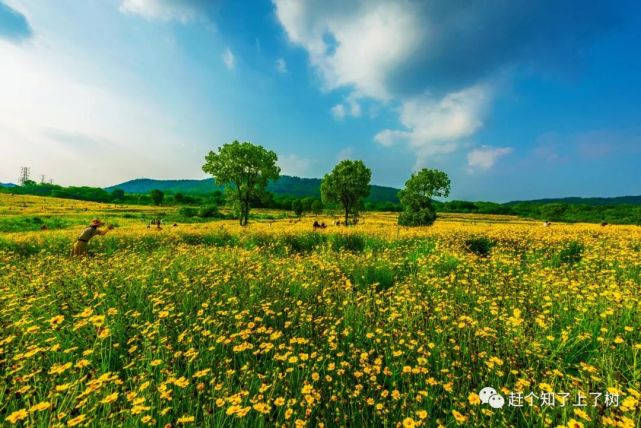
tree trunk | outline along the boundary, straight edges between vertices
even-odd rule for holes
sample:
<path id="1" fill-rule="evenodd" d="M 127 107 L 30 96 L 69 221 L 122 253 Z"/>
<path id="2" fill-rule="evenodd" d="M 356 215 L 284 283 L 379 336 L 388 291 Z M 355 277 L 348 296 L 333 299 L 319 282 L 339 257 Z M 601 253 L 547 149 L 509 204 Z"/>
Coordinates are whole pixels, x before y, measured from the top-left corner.
<path id="1" fill-rule="evenodd" d="M 348 223 L 349 208 L 347 205 L 345 208 L 345 224 L 347 227 Z"/>

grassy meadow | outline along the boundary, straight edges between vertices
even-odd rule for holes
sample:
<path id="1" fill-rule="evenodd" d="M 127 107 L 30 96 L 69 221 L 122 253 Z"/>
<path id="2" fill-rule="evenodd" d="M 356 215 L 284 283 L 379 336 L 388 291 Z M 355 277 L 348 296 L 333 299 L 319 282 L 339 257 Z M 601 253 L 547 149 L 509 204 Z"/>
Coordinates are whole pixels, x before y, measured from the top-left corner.
<path id="1" fill-rule="evenodd" d="M 430 228 L 398 228 L 395 214 L 365 213 L 360 224 L 347 228 L 333 225 L 331 216 L 275 219 L 278 213 L 264 213 L 242 229 L 232 219 L 147 229 L 148 220 L 172 208 L 113 205 L 38 197 L 0 195 L 0 424 L 32 426 L 314 426 L 435 426 L 632 427 L 641 424 L 641 227 L 554 223 L 551 227 L 509 216 L 445 215 Z M 118 227 L 90 242 L 92 257 L 72 260 L 69 255 L 72 243 L 85 224 L 96 215 Z M 522 406 L 508 405 L 508 396 L 515 392 L 540 396 L 556 392 L 556 406 L 523 400 Z M 479 391 L 489 385 L 505 397 L 505 407 L 496 409 L 480 402 Z M 329 224 L 325 230 L 312 231 L 314 219 Z M 580 393 L 588 398 L 587 406 L 574 406 Z M 34 216 L 53 226 L 40 231 Z M 562 391 L 571 395 L 560 405 Z"/>

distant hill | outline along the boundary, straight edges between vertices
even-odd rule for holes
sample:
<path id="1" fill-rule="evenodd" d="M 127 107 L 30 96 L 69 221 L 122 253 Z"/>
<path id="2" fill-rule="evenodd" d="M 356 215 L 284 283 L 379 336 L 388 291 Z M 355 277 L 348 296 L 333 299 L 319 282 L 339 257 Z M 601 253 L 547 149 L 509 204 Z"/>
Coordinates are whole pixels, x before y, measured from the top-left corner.
<path id="1" fill-rule="evenodd" d="M 12 187 L 16 187 L 16 185 L 12 183 L 0 183 L 0 187 L 4 187 L 8 188 Z"/>
<path id="2" fill-rule="evenodd" d="M 505 205 L 513 205 L 521 203 L 546 204 L 556 203 L 567 204 L 577 204 L 595 206 L 633 205 L 641 205 L 641 195 L 639 196 L 604 197 L 592 197 L 588 198 L 578 197 L 554 198 L 549 198 L 521 201 L 514 201 L 506 203 Z"/>
<path id="3" fill-rule="evenodd" d="M 153 189 L 158 189 L 168 193 L 202 194 L 224 189 L 216 184 L 213 178 L 198 180 L 159 180 L 142 178 L 132 180 L 106 188 L 105 190 L 110 191 L 117 188 L 121 189 L 127 193 L 147 193 Z M 305 196 L 320 197 L 320 189 L 321 179 L 313 178 L 304 178 L 289 176 L 281 176 L 278 180 L 269 182 L 267 190 L 277 195 Z M 374 202 L 398 202 L 397 194 L 399 190 L 391 187 L 371 185 L 370 195 L 367 199 Z"/>

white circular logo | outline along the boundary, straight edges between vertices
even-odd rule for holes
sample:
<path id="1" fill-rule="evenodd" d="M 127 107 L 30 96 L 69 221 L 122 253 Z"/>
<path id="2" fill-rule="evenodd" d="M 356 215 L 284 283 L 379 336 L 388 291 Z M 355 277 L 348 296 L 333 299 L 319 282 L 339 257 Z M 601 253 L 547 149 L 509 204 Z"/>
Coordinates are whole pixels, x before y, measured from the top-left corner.
<path id="1" fill-rule="evenodd" d="M 505 402 L 504 398 L 501 395 L 497 394 L 493 394 L 489 399 L 489 404 L 491 408 L 497 409 L 501 408 L 504 406 Z"/>
<path id="2" fill-rule="evenodd" d="M 479 393 L 479 398 L 480 396 L 481 403 L 486 404 L 488 403 L 491 396 L 496 395 L 497 395 L 497 391 L 494 388 L 490 387 L 484 387 Z"/>

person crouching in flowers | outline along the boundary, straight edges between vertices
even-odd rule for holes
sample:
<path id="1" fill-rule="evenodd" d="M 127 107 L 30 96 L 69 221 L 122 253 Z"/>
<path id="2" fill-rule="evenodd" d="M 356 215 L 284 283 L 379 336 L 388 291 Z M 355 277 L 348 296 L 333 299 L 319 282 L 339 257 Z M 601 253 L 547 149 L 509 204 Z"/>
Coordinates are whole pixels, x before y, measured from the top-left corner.
<path id="1" fill-rule="evenodd" d="M 98 229 L 106 224 L 99 219 L 93 219 L 87 228 L 83 230 L 83 231 L 77 239 L 73 246 L 72 253 L 73 256 L 82 256 L 88 254 L 88 243 L 94 236 L 99 235 L 105 235 L 108 231 L 113 229 L 113 225 L 109 225 L 106 229 Z"/>

